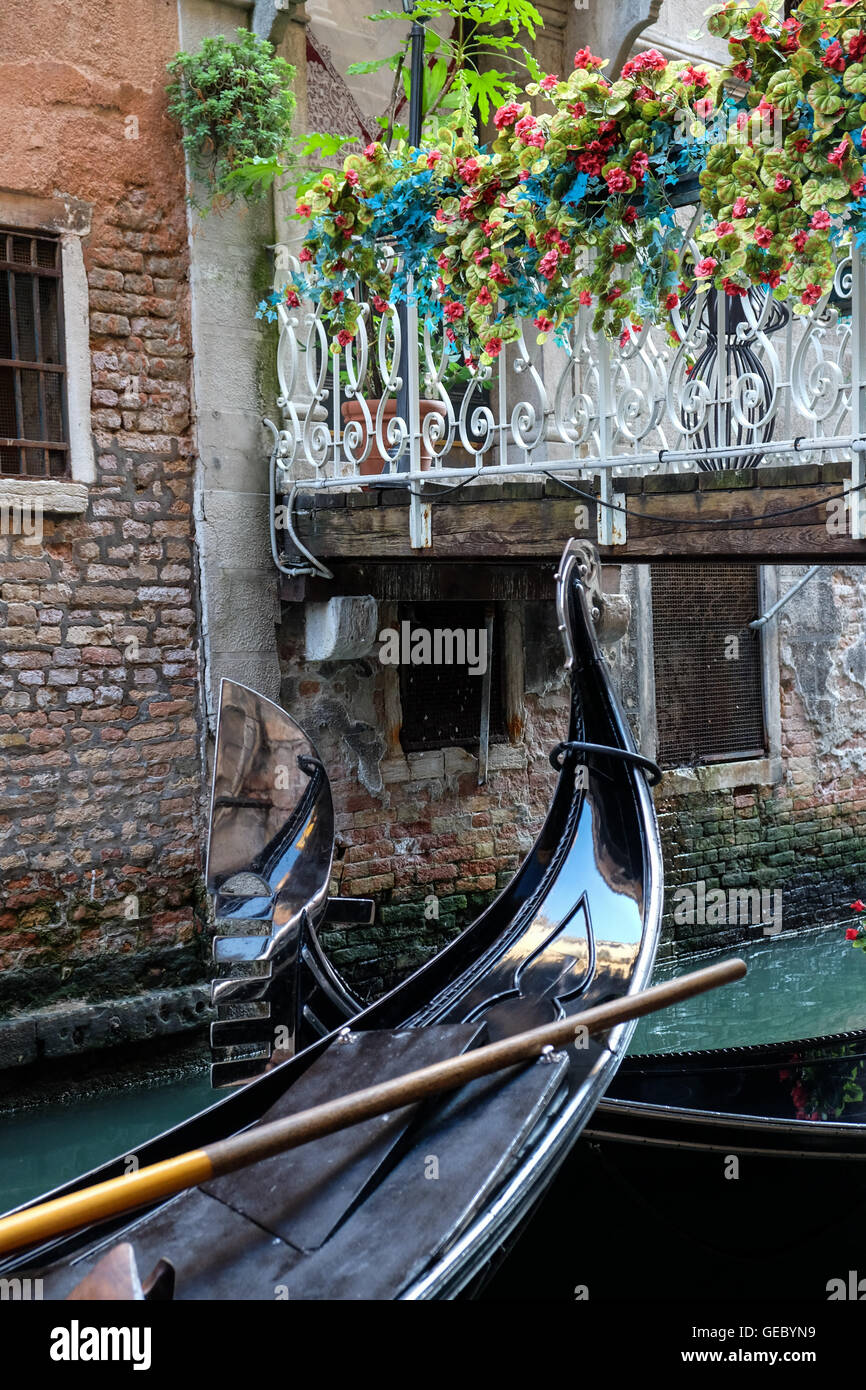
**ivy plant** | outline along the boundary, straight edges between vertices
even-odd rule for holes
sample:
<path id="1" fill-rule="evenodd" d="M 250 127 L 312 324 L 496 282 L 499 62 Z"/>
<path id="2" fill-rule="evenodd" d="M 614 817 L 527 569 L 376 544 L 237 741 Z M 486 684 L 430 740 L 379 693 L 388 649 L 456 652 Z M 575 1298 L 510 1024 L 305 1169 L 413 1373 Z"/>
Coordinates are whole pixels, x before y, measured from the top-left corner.
<path id="1" fill-rule="evenodd" d="M 247 30 L 238 29 L 236 40 L 222 36 L 206 37 L 195 53 L 181 51 L 167 64 L 174 81 L 168 88 L 170 114 L 183 129 L 182 143 L 195 173 L 209 190 L 206 200 L 195 202 L 202 212 L 235 201 L 238 197 L 254 198 L 266 192 L 277 172 L 284 172 L 284 155 L 290 147 L 295 98 L 291 86 L 296 69 L 276 53 L 270 43 Z"/>

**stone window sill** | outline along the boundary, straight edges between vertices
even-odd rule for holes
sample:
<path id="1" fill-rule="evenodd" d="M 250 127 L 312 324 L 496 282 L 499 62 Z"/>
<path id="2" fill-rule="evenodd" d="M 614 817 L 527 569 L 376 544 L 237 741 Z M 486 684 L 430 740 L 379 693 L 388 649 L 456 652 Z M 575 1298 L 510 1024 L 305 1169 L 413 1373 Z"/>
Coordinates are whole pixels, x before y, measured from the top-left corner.
<path id="1" fill-rule="evenodd" d="M 702 792 L 707 793 L 755 785 L 769 787 L 777 785 L 782 781 L 783 772 L 781 759 L 777 757 L 765 757 L 691 767 L 682 767 L 666 771 L 657 790 L 657 795 L 663 798 Z"/>
<path id="2" fill-rule="evenodd" d="M 25 505 L 31 508 L 34 503 L 40 503 L 44 514 L 82 514 L 87 510 L 88 488 L 86 484 L 68 479 L 44 479 L 8 477 L 0 477 L 0 506 L 12 507 Z"/>

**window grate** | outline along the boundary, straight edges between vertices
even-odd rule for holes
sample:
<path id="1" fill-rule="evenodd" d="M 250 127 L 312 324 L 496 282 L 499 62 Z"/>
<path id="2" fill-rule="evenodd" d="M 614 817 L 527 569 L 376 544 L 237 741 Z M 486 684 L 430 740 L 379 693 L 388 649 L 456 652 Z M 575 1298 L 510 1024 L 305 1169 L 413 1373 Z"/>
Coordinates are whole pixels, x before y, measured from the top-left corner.
<path id="1" fill-rule="evenodd" d="M 63 362 L 60 247 L 59 238 L 0 229 L 0 474 L 7 476 L 56 477 L 67 474 L 69 453 L 66 422 L 65 367 Z"/>
<path id="2" fill-rule="evenodd" d="M 399 671 L 402 718 L 400 741 L 405 753 L 461 746 L 477 753 L 480 736 L 483 680 L 481 675 L 470 675 L 467 664 L 412 665 L 400 664 Z M 407 621 L 413 629 L 422 628 L 432 633 L 436 630 L 483 630 L 486 624 L 485 605 L 481 603 L 450 603 L 421 602 L 398 605 L 398 626 Z M 497 616 L 494 620 L 491 658 L 490 743 L 507 741 L 503 694 L 502 629 Z"/>
<path id="3" fill-rule="evenodd" d="M 657 760 L 663 768 L 763 756 L 766 750 L 763 711 L 763 692 L 760 636 L 747 626 L 759 613 L 758 568 L 752 564 L 704 562 L 651 565 L 657 736 Z"/>

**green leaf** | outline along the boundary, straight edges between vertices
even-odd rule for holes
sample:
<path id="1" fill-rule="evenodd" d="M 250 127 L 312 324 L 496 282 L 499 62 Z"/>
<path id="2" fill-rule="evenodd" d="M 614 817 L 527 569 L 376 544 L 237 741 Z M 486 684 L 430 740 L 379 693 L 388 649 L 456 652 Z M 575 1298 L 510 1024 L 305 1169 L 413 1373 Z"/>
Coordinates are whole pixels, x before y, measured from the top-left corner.
<path id="1" fill-rule="evenodd" d="M 394 66 L 394 60 L 393 55 L 387 57 L 374 60 L 353 63 L 349 65 L 346 70 L 348 75 L 363 75 L 373 73 L 388 65 Z"/>

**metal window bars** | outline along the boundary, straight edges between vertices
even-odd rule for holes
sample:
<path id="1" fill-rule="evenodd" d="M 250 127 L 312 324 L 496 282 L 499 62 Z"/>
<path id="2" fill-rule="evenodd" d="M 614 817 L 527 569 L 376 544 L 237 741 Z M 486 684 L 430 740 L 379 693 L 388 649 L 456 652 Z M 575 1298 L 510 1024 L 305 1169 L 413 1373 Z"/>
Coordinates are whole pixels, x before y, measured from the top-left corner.
<path id="1" fill-rule="evenodd" d="M 557 340 L 538 345 L 532 323 L 525 322 L 516 341 L 507 345 L 494 368 L 461 373 L 459 360 L 439 329 L 420 321 L 411 294 L 406 317 L 409 343 L 408 419 L 397 414 L 401 323 L 393 307 L 382 316 L 374 339 L 371 306 L 364 304 L 355 340 L 338 354 L 330 352 L 328 325 L 314 302 L 278 306 L 279 336 L 277 363 L 282 424 L 274 457 L 275 491 L 345 489 L 370 482 L 371 473 L 393 486 L 411 486 L 410 527 L 412 547 L 430 546 L 431 521 L 422 485 L 476 479 L 486 483 L 545 472 L 587 482 L 598 477 L 601 504 L 623 505 L 615 481 L 627 475 L 847 460 L 853 490 L 863 485 L 866 442 L 866 286 L 861 252 L 840 251 L 832 290 L 805 315 L 794 314 L 760 287 L 741 298 L 714 292 L 686 294 L 671 316 L 680 341 L 672 346 L 664 328 L 648 324 L 626 329 L 619 344 L 591 332 L 592 308 L 583 308 Z M 598 507 L 598 542 L 607 545 L 625 542 L 625 515 L 608 505 Z M 280 247 L 275 282 L 279 288 L 289 271 L 298 285 L 304 280 L 298 263 Z M 854 539 L 863 535 L 859 507 L 851 505 L 848 525 Z M 683 247 L 699 258 L 692 237 L 699 213 L 693 213 Z M 360 296 L 359 285 L 346 282 L 346 292 Z"/>
<path id="2" fill-rule="evenodd" d="M 66 371 L 63 359 L 60 250 L 59 237 L 0 229 L 0 475 L 44 478 L 62 476 L 68 471 L 69 448 L 66 421 Z"/>

